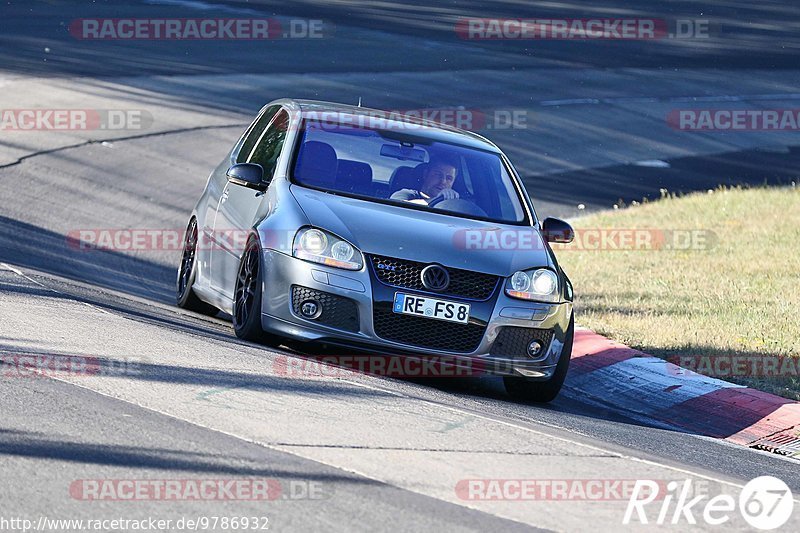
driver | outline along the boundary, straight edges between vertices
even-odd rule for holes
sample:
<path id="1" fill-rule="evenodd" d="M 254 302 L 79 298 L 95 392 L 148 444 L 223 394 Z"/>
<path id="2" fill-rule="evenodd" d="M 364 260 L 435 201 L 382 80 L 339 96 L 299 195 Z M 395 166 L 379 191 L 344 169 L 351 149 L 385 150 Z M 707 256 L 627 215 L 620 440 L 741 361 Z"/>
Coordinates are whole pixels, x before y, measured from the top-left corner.
<path id="1" fill-rule="evenodd" d="M 443 158 L 435 158 L 429 162 L 424 173 L 419 190 L 409 189 L 401 189 L 393 193 L 390 198 L 396 200 L 408 201 L 425 205 L 438 201 L 460 198 L 458 192 L 452 189 L 457 173 L 457 167 L 453 161 Z"/>

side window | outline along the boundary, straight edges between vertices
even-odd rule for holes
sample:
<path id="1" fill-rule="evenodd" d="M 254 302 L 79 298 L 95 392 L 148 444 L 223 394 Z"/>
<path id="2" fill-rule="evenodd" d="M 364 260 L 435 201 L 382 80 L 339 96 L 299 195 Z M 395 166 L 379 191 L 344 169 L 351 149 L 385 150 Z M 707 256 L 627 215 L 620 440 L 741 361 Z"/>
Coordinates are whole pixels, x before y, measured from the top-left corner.
<path id="1" fill-rule="evenodd" d="M 278 158 L 281 152 L 288 129 L 289 119 L 288 112 L 282 111 L 275 116 L 275 117 L 260 137 L 246 162 L 248 162 L 260 164 L 264 169 L 264 175 L 265 179 L 270 179 L 274 173 Z"/>
<path id="2" fill-rule="evenodd" d="M 274 116 L 280 109 L 279 104 L 268 108 L 253 122 L 244 135 L 244 140 L 238 153 L 236 163 L 243 163 L 247 161 L 248 157 L 259 138 L 261 134 Z"/>

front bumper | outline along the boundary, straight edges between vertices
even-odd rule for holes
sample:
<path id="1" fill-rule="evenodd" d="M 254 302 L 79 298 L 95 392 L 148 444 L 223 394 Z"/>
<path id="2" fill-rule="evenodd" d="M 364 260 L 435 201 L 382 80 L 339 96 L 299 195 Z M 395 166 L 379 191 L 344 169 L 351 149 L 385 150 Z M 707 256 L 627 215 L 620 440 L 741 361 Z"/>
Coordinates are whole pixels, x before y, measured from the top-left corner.
<path id="1" fill-rule="evenodd" d="M 301 260 L 268 248 L 263 254 L 264 266 L 262 309 L 262 326 L 265 331 L 302 342 L 316 342 L 388 355 L 433 356 L 479 364 L 488 374 L 524 376 L 534 380 L 546 380 L 552 377 L 563 350 L 572 311 L 572 303 L 548 304 L 536 303 L 513 299 L 505 295 L 500 284 L 488 301 L 476 302 L 476 322 L 486 326 L 477 347 L 468 351 L 450 351 L 391 341 L 376 334 L 373 317 L 376 307 L 385 306 L 390 294 L 397 292 L 416 294 L 415 290 L 388 286 L 379 281 L 367 264 L 361 271 L 349 271 L 331 268 Z M 340 301 L 337 297 L 353 302 L 356 313 L 350 316 L 351 321 L 328 321 L 331 325 L 304 318 L 297 311 L 297 304 L 293 305 L 293 287 L 331 294 L 333 300 Z M 541 355 L 535 358 L 498 349 L 495 345 L 504 328 L 533 328 L 531 332 L 547 332 L 547 344 Z M 463 301 L 457 297 L 438 295 L 442 300 Z M 514 329 L 515 336 L 525 331 Z M 504 340 L 508 340 L 510 331 L 506 331 Z M 517 317 L 532 315 L 531 319 Z"/>

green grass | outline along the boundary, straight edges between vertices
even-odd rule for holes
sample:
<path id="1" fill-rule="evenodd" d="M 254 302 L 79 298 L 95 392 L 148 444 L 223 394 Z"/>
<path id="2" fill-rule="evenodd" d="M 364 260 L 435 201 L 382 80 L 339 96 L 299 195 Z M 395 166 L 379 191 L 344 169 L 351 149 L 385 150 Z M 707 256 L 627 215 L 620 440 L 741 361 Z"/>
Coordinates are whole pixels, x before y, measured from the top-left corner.
<path id="1" fill-rule="evenodd" d="M 664 358 L 685 355 L 800 356 L 800 188 L 785 188 L 724 189 L 678 197 L 667 194 L 660 200 L 587 216 L 574 221 L 576 230 L 598 228 L 677 230 L 709 230 L 717 237 L 712 247 L 683 250 L 577 250 L 569 245 L 557 247 L 556 255 L 574 284 L 577 323 L 643 351 Z M 796 374 L 777 377 L 754 377 L 722 378 L 789 398 L 800 399 L 800 378 Z"/>

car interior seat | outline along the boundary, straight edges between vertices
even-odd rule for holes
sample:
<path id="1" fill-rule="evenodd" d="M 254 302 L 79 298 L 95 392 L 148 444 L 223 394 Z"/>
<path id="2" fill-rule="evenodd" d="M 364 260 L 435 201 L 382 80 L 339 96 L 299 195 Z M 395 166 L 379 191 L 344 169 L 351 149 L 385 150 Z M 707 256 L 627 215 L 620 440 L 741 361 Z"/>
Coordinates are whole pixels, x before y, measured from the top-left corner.
<path id="1" fill-rule="evenodd" d="M 301 150 L 296 170 L 296 175 L 306 184 L 326 188 L 332 188 L 336 181 L 338 166 L 338 161 L 336 153 L 333 147 L 326 143 L 318 141 L 307 141 L 301 146 Z"/>
<path id="2" fill-rule="evenodd" d="M 366 163 L 343 159 L 338 161 L 338 167 L 335 184 L 337 190 L 358 194 L 371 196 L 372 190 L 372 169 L 370 165 Z"/>
<path id="3" fill-rule="evenodd" d="M 402 189 L 407 189 L 420 190 L 421 182 L 427 163 L 421 163 L 414 167 L 409 167 L 405 166 L 399 167 L 394 170 L 390 180 L 390 186 L 392 194 Z"/>

